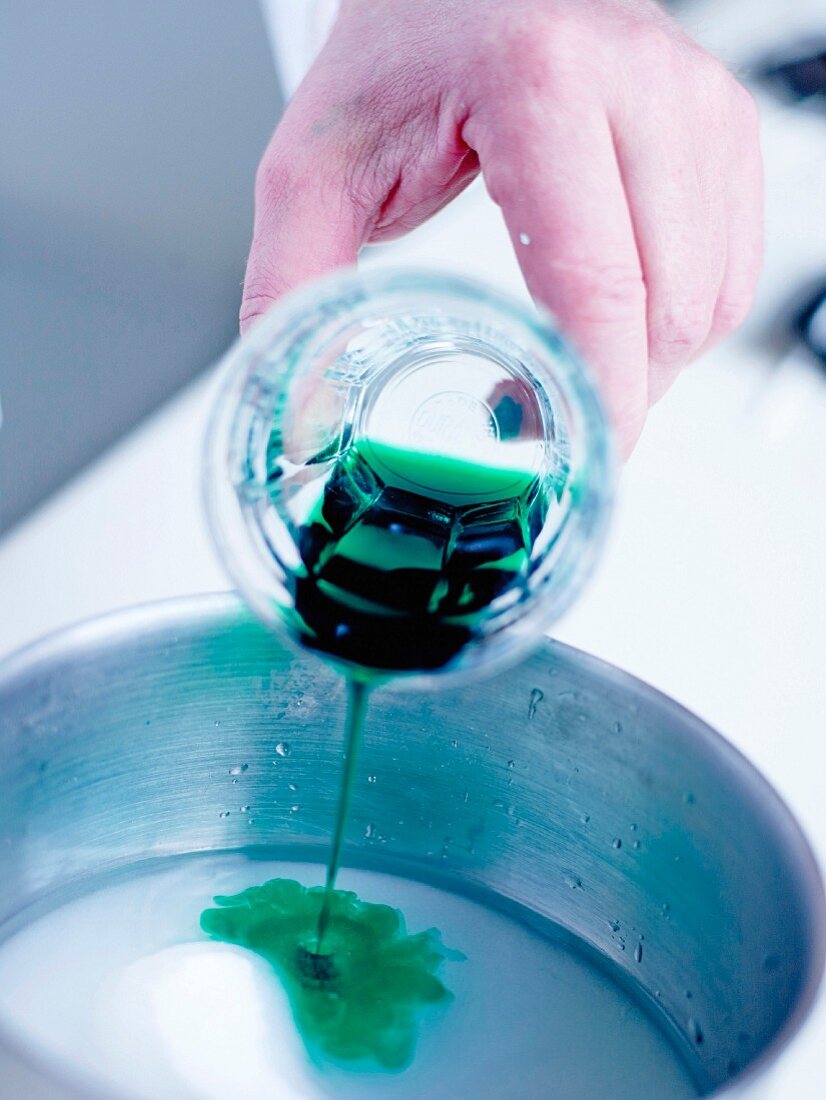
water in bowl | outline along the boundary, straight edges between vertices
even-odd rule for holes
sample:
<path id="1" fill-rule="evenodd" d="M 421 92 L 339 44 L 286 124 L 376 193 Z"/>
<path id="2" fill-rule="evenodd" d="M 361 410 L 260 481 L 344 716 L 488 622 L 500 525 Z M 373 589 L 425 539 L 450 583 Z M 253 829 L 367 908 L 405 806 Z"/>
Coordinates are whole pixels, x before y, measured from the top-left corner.
<path id="1" fill-rule="evenodd" d="M 0 1020 L 42 1054 L 110 1092 L 156 1100 L 318 1098 L 515 1098 L 674 1098 L 699 1094 L 666 1034 L 613 978 L 546 923 L 524 922 L 517 914 L 422 883 L 365 870 L 343 869 L 338 887 L 404 911 L 408 933 L 415 935 L 439 927 L 433 942 L 447 945 L 435 973 L 448 993 L 417 1010 L 412 1038 L 417 1056 L 400 1067 L 382 1068 L 372 1059 L 342 1062 L 302 1039 L 284 984 L 267 958 L 248 948 L 210 938 L 199 926 L 199 917 L 216 895 L 231 896 L 273 879 L 292 879 L 313 887 L 325 881 L 322 865 L 253 859 L 237 852 L 161 860 L 148 868 L 101 881 L 49 911 L 37 912 L 0 945 Z"/>

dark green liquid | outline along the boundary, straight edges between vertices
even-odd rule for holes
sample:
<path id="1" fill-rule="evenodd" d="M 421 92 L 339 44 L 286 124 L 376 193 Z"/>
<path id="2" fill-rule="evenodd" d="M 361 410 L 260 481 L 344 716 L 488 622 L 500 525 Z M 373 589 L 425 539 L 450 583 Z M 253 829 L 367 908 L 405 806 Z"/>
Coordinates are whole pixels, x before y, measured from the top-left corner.
<path id="1" fill-rule="evenodd" d="M 369 1060 L 386 1069 L 400 1069 L 413 1057 L 419 1012 L 451 997 L 436 972 L 448 954 L 435 930 L 408 936 L 401 913 L 335 888 L 370 686 L 382 673 L 436 669 L 453 660 L 474 637 L 481 618 L 495 599 L 525 586 L 531 547 L 550 507 L 535 478 L 521 471 L 477 466 L 459 459 L 402 451 L 369 441 L 332 466 L 320 500 L 298 532 L 303 568 L 294 581 L 295 626 L 306 645 L 350 666 L 345 748 L 340 797 L 324 887 L 308 889 L 291 880 L 277 879 L 229 898 L 219 897 L 201 916 L 202 929 L 214 938 L 251 948 L 272 964 L 287 991 L 299 1029 L 310 1052 L 340 1060 Z"/>
<path id="2" fill-rule="evenodd" d="M 296 629 L 305 645 L 358 668 L 400 673 L 438 669 L 455 659 L 478 636 L 479 628 L 493 602 L 509 595 L 516 600 L 526 596 L 530 551 L 550 508 L 547 486 L 528 473 L 477 465 L 456 458 L 407 452 L 369 441 L 353 448 L 331 468 L 321 498 L 297 532 L 303 567 L 292 582 Z"/>
<path id="3" fill-rule="evenodd" d="M 319 915 L 315 951 L 321 953 L 324 946 L 324 940 L 335 898 L 335 882 L 339 868 L 344 834 L 352 793 L 356 762 L 361 741 L 366 711 L 369 687 L 366 682 L 351 677 L 348 681 L 348 695 L 346 729 L 345 756 L 339 801 L 331 851 L 328 862 L 323 904 Z"/>

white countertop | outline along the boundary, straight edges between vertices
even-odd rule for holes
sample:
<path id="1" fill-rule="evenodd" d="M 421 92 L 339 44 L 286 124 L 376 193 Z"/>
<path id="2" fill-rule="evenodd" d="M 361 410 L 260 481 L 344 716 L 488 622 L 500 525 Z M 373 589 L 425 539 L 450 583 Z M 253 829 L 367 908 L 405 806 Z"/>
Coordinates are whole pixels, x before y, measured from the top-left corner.
<path id="1" fill-rule="evenodd" d="M 826 118 L 797 113 L 762 99 L 767 172 L 768 241 L 766 271 L 751 333 L 730 342 L 690 369 L 655 410 L 622 480 L 616 520 L 604 560 L 589 590 L 556 631 L 557 636 L 640 676 L 701 714 L 746 753 L 787 799 L 826 866 L 826 439 L 826 377 L 798 362 L 771 376 L 771 362 L 754 341 L 770 315 L 809 274 L 826 274 Z M 0 542 L 0 655 L 72 621 L 143 600 L 228 587 L 208 541 L 200 499 L 200 445 L 215 379 L 209 372 Z M 498 214 L 478 184 L 428 225 L 405 240 L 368 251 L 364 264 L 420 264 L 468 272 L 512 291 L 525 292 Z M 819 1100 L 826 1094 L 826 996 L 771 1078 L 769 1096 Z M 713 45 L 715 26 L 703 30 Z"/>

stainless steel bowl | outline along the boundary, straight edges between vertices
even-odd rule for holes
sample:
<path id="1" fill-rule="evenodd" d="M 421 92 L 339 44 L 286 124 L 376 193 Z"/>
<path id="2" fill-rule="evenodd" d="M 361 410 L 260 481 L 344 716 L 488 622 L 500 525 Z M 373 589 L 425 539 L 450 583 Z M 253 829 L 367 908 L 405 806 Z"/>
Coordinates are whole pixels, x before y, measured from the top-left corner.
<path id="1" fill-rule="evenodd" d="M 472 686 L 424 695 L 378 691 L 373 701 L 363 764 L 383 777 L 356 799 L 348 829 L 346 862 L 438 880 L 457 891 L 497 898 L 558 922 L 661 1015 L 696 1074 L 710 1089 L 757 1090 L 763 1072 L 795 1035 L 813 1000 L 823 972 L 826 907 L 822 885 L 812 854 L 789 811 L 751 765 L 711 729 L 672 701 L 630 677 L 579 652 L 549 641 L 520 666 Z M 25 918 L 24 908 L 111 868 L 196 850 L 261 847 L 323 859 L 334 809 L 340 761 L 344 685 L 316 660 L 286 650 L 230 597 L 220 595 L 147 606 L 76 627 L 36 645 L 5 663 L 0 676 L 0 935 Z M 41 1061 L 0 1031 L 0 1095 L 33 1099 L 95 1096 L 94 1090 Z M 278 739 L 293 742 L 291 768 L 302 793 L 300 814 L 271 797 L 273 745 Z M 227 771 L 244 763 L 233 797 L 261 806 L 252 826 L 238 816 L 219 817 L 228 800 Z M 364 835 L 368 821 L 387 839 L 379 846 Z M 626 951 L 613 921 L 636 937 Z M 632 946 L 644 935 L 645 953 L 638 962 Z M 511 814 L 495 805 L 506 798 Z"/>

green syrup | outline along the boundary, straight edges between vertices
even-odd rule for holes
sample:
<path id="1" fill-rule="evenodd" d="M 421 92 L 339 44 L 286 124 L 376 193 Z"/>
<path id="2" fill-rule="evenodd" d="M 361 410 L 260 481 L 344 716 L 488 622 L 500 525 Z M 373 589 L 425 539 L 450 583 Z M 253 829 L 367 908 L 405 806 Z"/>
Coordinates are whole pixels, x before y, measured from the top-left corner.
<path id="1" fill-rule="evenodd" d="M 339 800 L 324 887 L 307 888 L 290 879 L 276 879 L 233 896 L 215 898 L 216 906 L 201 913 L 201 927 L 211 938 L 250 948 L 272 965 L 287 992 L 298 1028 L 311 1055 L 346 1062 L 369 1062 L 389 1071 L 405 1067 L 413 1056 L 420 1012 L 452 998 L 437 974 L 443 959 L 463 957 L 444 947 L 436 929 L 409 935 L 401 912 L 335 888 L 369 692 L 381 670 L 408 671 L 437 668 L 455 658 L 474 637 L 476 625 L 493 599 L 525 584 L 530 548 L 550 506 L 535 477 L 519 470 L 500 470 L 449 457 L 407 452 L 369 441 L 334 464 L 317 503 L 298 532 L 303 564 L 294 593 L 295 618 L 304 643 L 349 667 L 345 751 Z"/>
<path id="2" fill-rule="evenodd" d="M 408 935 L 402 914 L 389 906 L 360 900 L 355 893 L 321 887 L 308 888 L 291 879 L 275 879 L 231 897 L 216 897 L 217 908 L 205 910 L 201 918 L 201 926 L 212 938 L 246 947 L 260 955 L 274 968 L 288 995 L 296 1023 L 310 1054 L 341 1062 L 369 1062 L 387 1070 L 399 1070 L 408 1064 L 413 1056 L 421 1010 L 452 999 L 436 972 L 445 957 L 456 957 L 444 947 L 435 929 Z M 318 920 L 325 905 L 328 915 L 323 954 L 317 951 Z"/>

